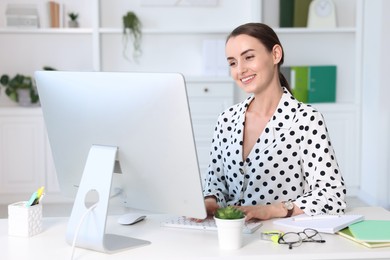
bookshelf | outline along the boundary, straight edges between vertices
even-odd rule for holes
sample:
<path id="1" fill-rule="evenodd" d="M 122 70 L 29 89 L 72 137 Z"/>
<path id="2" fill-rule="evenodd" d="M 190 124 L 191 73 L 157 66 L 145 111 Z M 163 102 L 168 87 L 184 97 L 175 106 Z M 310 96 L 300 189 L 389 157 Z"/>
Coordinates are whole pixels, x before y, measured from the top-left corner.
<path id="1" fill-rule="evenodd" d="M 360 160 L 362 45 L 363 0 L 334 0 L 337 10 L 338 27 L 334 29 L 278 28 L 278 0 L 265 0 L 219 1 L 219 6 L 211 8 L 195 7 L 141 7 L 138 1 L 119 0 L 114 2 L 107 0 L 61 0 L 67 10 L 79 13 L 80 28 L 49 28 L 46 6 L 47 0 L 32 0 L 28 2 L 37 4 L 41 20 L 41 27 L 37 29 L 14 29 L 6 28 L 4 19 L 0 19 L 0 59 L 6 61 L 0 73 L 14 74 L 19 73 L 30 74 L 44 66 L 50 66 L 62 70 L 99 71 L 169 71 L 180 72 L 190 78 L 192 86 L 208 84 L 227 84 L 231 95 L 227 99 L 237 103 L 246 95 L 235 88 L 227 76 L 217 82 L 211 77 L 202 76 L 202 42 L 206 39 L 224 39 L 231 30 L 239 24 L 254 21 L 267 23 L 274 28 L 281 40 L 286 52 L 285 65 L 324 65 L 333 64 L 338 66 L 336 103 L 328 103 L 314 104 L 325 116 L 341 169 L 349 187 L 349 195 L 356 195 L 360 182 Z M 129 62 L 123 58 L 121 17 L 128 10 L 134 10 L 143 22 L 142 56 L 139 62 Z M 0 18 L 4 13 L 8 1 L 0 1 Z M 204 145 L 208 141 L 202 140 Z"/>
<path id="2" fill-rule="evenodd" d="M 303 65 L 337 65 L 337 91 L 335 103 L 317 103 L 312 105 L 324 114 L 342 173 L 346 181 L 349 195 L 356 195 L 359 189 L 360 179 L 360 161 L 361 127 L 362 52 L 363 0 L 335 0 L 337 27 L 332 29 L 294 28 L 279 28 L 279 1 L 262 0 L 262 13 L 263 21 L 274 28 L 284 46 L 286 55 L 285 66 Z"/>

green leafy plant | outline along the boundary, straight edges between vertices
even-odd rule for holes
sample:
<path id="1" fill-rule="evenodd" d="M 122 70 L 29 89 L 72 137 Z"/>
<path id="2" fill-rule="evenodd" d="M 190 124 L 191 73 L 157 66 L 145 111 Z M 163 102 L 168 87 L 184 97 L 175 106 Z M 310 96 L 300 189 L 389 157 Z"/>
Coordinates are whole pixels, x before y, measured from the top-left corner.
<path id="1" fill-rule="evenodd" d="M 133 57 L 136 61 L 138 59 L 137 58 L 141 56 L 142 52 L 141 48 L 142 28 L 141 22 L 137 16 L 134 12 L 129 11 L 124 15 L 122 19 L 123 21 L 123 46 L 124 44 L 123 53 L 124 57 L 128 60 L 130 60 L 127 55 L 127 47 L 129 43 L 130 39 L 133 43 Z"/>
<path id="2" fill-rule="evenodd" d="M 33 80 L 31 76 L 21 75 L 23 74 L 18 74 L 11 79 L 7 74 L 5 74 L 1 76 L 0 80 L 1 86 L 2 84 L 5 88 L 5 92 L 8 97 L 12 100 L 16 102 L 20 101 L 19 100 L 19 90 L 29 90 L 31 101 L 33 104 L 38 102 L 39 101 L 39 97 L 36 89 L 33 83 Z"/>
<path id="3" fill-rule="evenodd" d="M 221 219 L 240 219 L 245 217 L 245 214 L 240 210 L 232 206 L 228 206 L 226 207 L 217 209 L 216 214 L 215 212 L 215 217 Z"/>
<path id="4" fill-rule="evenodd" d="M 69 12 L 71 13 L 68 13 L 68 17 L 71 19 L 68 21 L 68 26 L 71 28 L 75 28 L 79 27 L 79 24 L 77 20 L 78 18 L 78 13 L 73 12 Z"/>
<path id="5" fill-rule="evenodd" d="M 78 14 L 73 12 L 69 12 L 71 13 L 68 13 L 68 15 L 71 21 L 76 21 L 78 17 Z"/>

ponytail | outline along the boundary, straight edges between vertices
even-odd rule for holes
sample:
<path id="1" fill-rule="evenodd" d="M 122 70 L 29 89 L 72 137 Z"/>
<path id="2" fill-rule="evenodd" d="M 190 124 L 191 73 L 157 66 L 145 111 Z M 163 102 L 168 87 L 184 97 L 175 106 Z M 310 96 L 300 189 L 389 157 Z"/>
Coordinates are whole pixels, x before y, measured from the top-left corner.
<path id="1" fill-rule="evenodd" d="M 279 71 L 279 79 L 281 86 L 283 86 L 291 93 L 289 94 L 293 94 L 291 90 L 290 86 L 287 80 L 283 74 Z"/>

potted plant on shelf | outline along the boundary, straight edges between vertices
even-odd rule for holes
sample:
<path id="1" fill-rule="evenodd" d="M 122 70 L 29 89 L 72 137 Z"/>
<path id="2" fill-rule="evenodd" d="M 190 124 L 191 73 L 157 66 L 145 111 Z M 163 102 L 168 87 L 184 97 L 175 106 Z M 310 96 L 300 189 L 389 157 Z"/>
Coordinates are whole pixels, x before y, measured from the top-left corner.
<path id="1" fill-rule="evenodd" d="M 75 28 L 79 27 L 79 24 L 77 20 L 78 16 L 78 14 L 73 12 L 69 12 L 71 13 L 68 13 L 68 16 L 70 19 L 68 23 L 68 26 L 71 28 Z"/>
<path id="2" fill-rule="evenodd" d="M 0 83 L 5 87 L 5 92 L 8 97 L 12 100 L 19 103 L 22 106 L 30 106 L 39 102 L 39 97 L 32 78 L 33 77 L 20 74 L 18 74 L 11 79 L 7 74 L 3 74 L 0 79 Z"/>
<path id="3" fill-rule="evenodd" d="M 245 222 L 245 214 L 240 210 L 232 206 L 228 206 L 223 208 L 219 208 L 216 212 L 214 218 L 215 219 L 218 231 L 218 237 L 219 245 L 221 249 L 225 249 L 232 250 L 241 248 L 242 244 L 242 232 L 243 226 Z"/>
<path id="4" fill-rule="evenodd" d="M 133 43 L 133 55 L 134 60 L 137 60 L 139 56 L 140 57 L 142 53 L 141 47 L 142 29 L 141 31 L 142 26 L 140 20 L 134 12 L 130 11 L 124 15 L 122 19 L 123 21 L 123 56 L 128 60 L 130 60 L 127 55 L 127 47 L 129 43 L 130 39 Z"/>

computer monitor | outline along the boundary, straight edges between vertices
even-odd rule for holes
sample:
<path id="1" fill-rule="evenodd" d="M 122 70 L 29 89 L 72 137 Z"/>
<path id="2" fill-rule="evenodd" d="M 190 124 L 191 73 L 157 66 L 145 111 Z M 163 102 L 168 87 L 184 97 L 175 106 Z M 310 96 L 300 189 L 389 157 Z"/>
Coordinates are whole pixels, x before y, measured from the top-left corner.
<path id="1" fill-rule="evenodd" d="M 125 237 L 105 233 L 105 228 L 111 188 L 120 188 L 124 194 L 129 207 L 150 211 L 197 218 L 205 218 L 206 214 L 202 192 L 202 184 L 198 164 L 184 77 L 177 73 L 93 72 L 37 71 L 35 77 L 60 188 L 65 195 L 76 196 L 68 226 L 67 240 L 70 244 L 75 235 L 75 229 L 85 216 L 78 233 L 76 246 L 104 252 L 115 252 L 129 247 L 142 245 L 146 241 L 140 241 Z M 96 207 L 89 214 L 85 202 L 87 194 L 92 191 L 97 192 L 99 199 Z M 121 174 L 113 174 L 115 160 L 120 162 Z M 120 178 L 116 185 L 120 186 L 112 187 L 113 175 Z"/>

